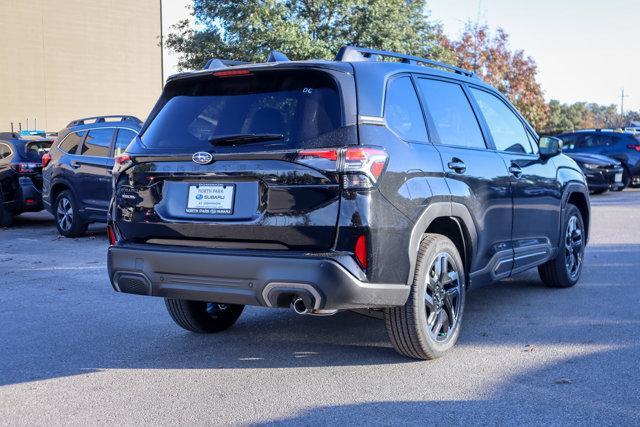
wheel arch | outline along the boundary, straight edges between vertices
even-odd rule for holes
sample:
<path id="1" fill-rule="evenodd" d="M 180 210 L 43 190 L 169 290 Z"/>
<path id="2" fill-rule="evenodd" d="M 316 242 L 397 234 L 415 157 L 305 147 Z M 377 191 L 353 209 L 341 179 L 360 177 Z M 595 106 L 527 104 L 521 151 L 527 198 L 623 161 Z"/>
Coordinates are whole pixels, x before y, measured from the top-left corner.
<path id="1" fill-rule="evenodd" d="M 446 202 L 430 204 L 422 213 L 414 225 L 412 230 L 408 249 L 409 253 L 410 267 L 407 279 L 407 285 L 412 282 L 416 266 L 417 254 L 422 237 L 428 233 L 442 234 L 452 240 L 463 260 L 466 272 L 467 286 L 469 282 L 471 264 L 476 246 L 477 238 L 476 228 L 471 215 L 466 207 L 462 204 Z"/>
<path id="2" fill-rule="evenodd" d="M 588 241 L 590 234 L 590 205 L 589 201 L 588 196 L 581 191 L 573 191 L 568 194 L 566 202 L 563 207 L 566 209 L 566 204 L 570 203 L 577 207 L 580 212 L 582 216 L 583 221 L 586 233 L 586 241 Z"/>
<path id="3" fill-rule="evenodd" d="M 66 190 L 70 191 L 77 200 L 77 196 L 72 186 L 65 180 L 60 179 L 53 182 L 51 187 L 50 194 L 51 206 L 51 210 L 54 211 L 55 202 L 57 198 L 60 193 Z"/>

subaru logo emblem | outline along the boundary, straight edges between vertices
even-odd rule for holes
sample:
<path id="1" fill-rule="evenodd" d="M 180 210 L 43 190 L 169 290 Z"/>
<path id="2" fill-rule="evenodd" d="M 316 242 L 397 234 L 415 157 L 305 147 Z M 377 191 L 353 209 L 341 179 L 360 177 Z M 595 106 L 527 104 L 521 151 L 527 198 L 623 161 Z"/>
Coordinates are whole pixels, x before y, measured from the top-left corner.
<path id="1" fill-rule="evenodd" d="M 213 157 L 210 153 L 206 152 L 197 152 L 193 154 L 192 158 L 193 162 L 197 163 L 198 164 L 205 165 L 211 163 L 213 159 Z"/>

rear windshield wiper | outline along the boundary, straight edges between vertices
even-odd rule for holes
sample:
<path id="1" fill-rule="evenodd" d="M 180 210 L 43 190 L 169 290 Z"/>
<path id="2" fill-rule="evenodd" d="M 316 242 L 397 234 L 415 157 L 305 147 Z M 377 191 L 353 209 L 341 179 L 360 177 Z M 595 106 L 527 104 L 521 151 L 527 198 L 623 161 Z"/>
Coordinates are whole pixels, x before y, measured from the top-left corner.
<path id="1" fill-rule="evenodd" d="M 209 139 L 209 142 L 214 145 L 220 146 L 224 146 L 242 144 L 249 144 L 267 141 L 284 139 L 284 134 L 266 133 L 263 134 L 236 134 L 215 136 Z"/>

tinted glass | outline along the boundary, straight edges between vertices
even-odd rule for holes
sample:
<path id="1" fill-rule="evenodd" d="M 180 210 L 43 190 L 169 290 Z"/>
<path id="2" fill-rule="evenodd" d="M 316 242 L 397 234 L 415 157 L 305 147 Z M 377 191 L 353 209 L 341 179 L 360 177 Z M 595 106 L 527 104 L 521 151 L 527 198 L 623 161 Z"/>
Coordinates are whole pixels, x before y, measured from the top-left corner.
<path id="1" fill-rule="evenodd" d="M 563 144 L 563 150 L 569 151 L 574 149 L 576 145 L 577 141 L 577 136 L 574 134 L 564 134 L 566 135 L 561 135 L 558 137 L 562 140 Z"/>
<path id="2" fill-rule="evenodd" d="M 80 132 L 73 132 L 67 135 L 59 146 L 59 148 L 68 153 L 72 154 L 76 154 L 77 149 L 83 138 L 86 132 L 82 131 Z"/>
<path id="3" fill-rule="evenodd" d="M 123 153 L 132 140 L 136 135 L 136 133 L 130 130 L 126 129 L 119 129 L 116 139 L 115 144 L 114 152 L 114 156 L 117 156 Z"/>
<path id="4" fill-rule="evenodd" d="M 342 111 L 339 93 L 334 80 L 326 73 L 314 71 L 277 71 L 269 70 L 252 74 L 218 78 L 207 76 L 200 79 L 190 79 L 171 83 L 163 96 L 165 104 L 141 136 L 142 143 L 149 148 L 174 148 L 182 150 L 212 149 L 210 140 L 217 137 L 242 134 L 281 134 L 284 138 L 232 147 L 217 146 L 216 151 L 230 150 L 235 151 L 263 149 L 286 149 L 291 148 L 333 146 L 346 143 L 341 137 Z"/>
<path id="5" fill-rule="evenodd" d="M 51 141 L 33 141 L 25 144 L 25 154 L 26 160 L 31 161 L 39 162 L 44 154 L 48 152 L 51 146 Z"/>
<path id="6" fill-rule="evenodd" d="M 82 147 L 81 154 L 87 156 L 108 157 L 114 129 L 94 129 L 89 131 L 87 138 L 86 138 Z"/>
<path id="7" fill-rule="evenodd" d="M 410 141 L 426 142 L 427 138 L 426 127 L 417 95 L 414 88 L 410 77 L 403 77 L 392 80 L 389 84 L 387 91 L 384 116 L 388 127 L 399 135 L 402 139 Z"/>
<path id="8" fill-rule="evenodd" d="M 519 153 L 533 153 L 533 149 L 530 145 L 524 126 L 520 120 L 503 101 L 494 95 L 484 91 L 472 88 L 471 90 L 484 116 L 494 141 L 497 150 Z"/>
<path id="9" fill-rule="evenodd" d="M 427 79 L 419 79 L 419 85 L 427 108 L 434 122 L 441 143 L 451 145 L 466 147 L 486 148 L 485 143 L 477 119 L 467 98 L 462 88 L 459 84 Z"/>
<path id="10" fill-rule="evenodd" d="M 10 156 L 12 152 L 10 147 L 6 144 L 2 143 L 0 143 L 0 160 L 6 158 Z"/>

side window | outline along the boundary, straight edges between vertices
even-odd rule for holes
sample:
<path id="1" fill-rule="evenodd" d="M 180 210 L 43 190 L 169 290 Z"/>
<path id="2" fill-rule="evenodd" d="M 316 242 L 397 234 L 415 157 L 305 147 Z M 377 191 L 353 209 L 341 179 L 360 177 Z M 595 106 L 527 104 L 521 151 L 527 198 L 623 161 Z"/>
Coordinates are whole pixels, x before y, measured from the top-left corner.
<path id="1" fill-rule="evenodd" d="M 389 83 L 386 97 L 384 113 L 386 122 L 388 127 L 399 135 L 403 140 L 422 142 L 427 142 L 426 126 L 420 105 L 410 77 L 407 76 L 394 79 Z"/>
<path id="2" fill-rule="evenodd" d="M 577 136 L 574 134 L 568 134 L 564 135 L 560 135 L 559 138 L 562 140 L 563 150 L 568 151 L 572 151 L 575 147 L 576 149 L 577 140 Z"/>
<path id="3" fill-rule="evenodd" d="M 511 152 L 532 154 L 533 150 L 529 142 L 525 128 L 520 120 L 503 101 L 494 95 L 479 89 L 471 88 L 473 94 L 487 123 L 495 144 L 497 150 Z"/>
<path id="4" fill-rule="evenodd" d="M 87 138 L 86 138 L 82 147 L 81 154 L 86 156 L 105 157 L 109 156 L 109 152 L 113 135 L 114 129 L 105 128 L 103 129 L 93 129 L 89 131 Z"/>
<path id="5" fill-rule="evenodd" d="M 459 84 L 429 79 L 419 79 L 418 82 L 426 108 L 434 122 L 441 144 L 467 147 L 486 148 L 485 142 L 475 115 L 463 89 Z"/>
<path id="6" fill-rule="evenodd" d="M 118 132 L 115 143 L 114 152 L 114 156 L 118 156 L 124 152 L 132 140 L 137 134 L 131 130 L 120 128 Z"/>
<path id="7" fill-rule="evenodd" d="M 67 135 L 59 146 L 59 148 L 67 153 L 72 154 L 76 154 L 79 145 L 82 141 L 86 132 L 82 131 L 80 132 L 72 132 Z"/>
<path id="8" fill-rule="evenodd" d="M 10 156 L 12 152 L 11 147 L 10 149 L 9 145 L 2 143 L 0 143 L 0 160 L 4 159 Z"/>

